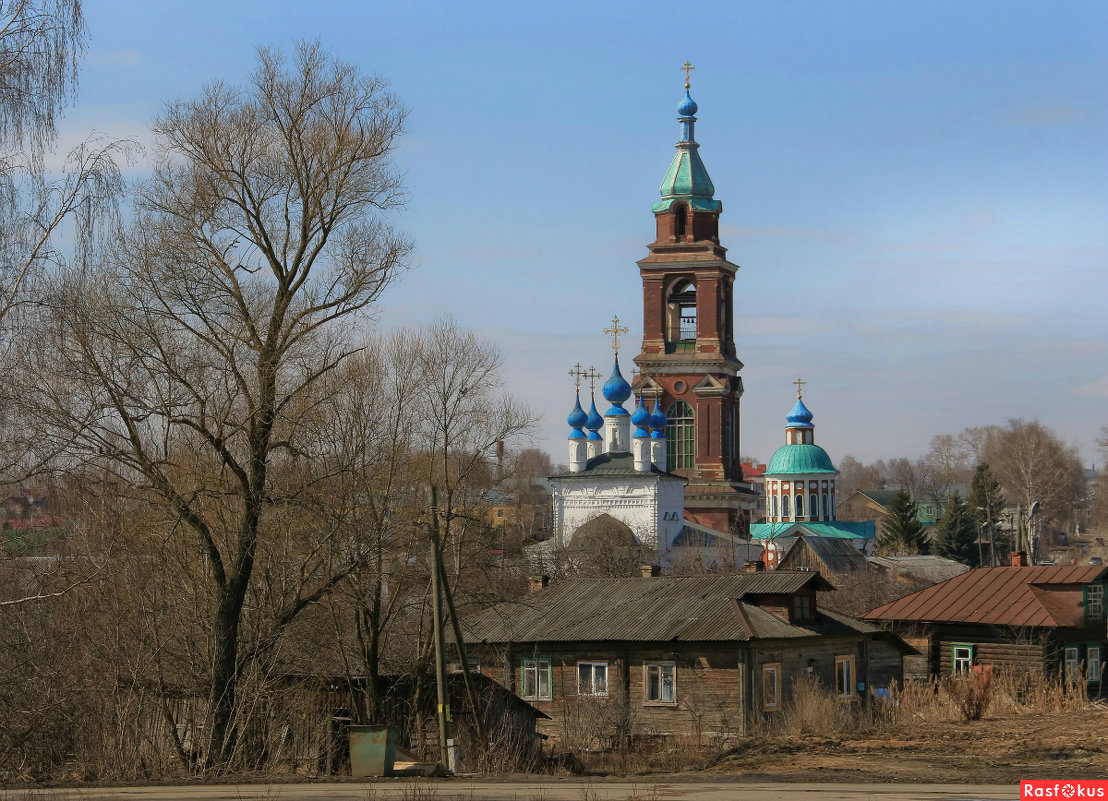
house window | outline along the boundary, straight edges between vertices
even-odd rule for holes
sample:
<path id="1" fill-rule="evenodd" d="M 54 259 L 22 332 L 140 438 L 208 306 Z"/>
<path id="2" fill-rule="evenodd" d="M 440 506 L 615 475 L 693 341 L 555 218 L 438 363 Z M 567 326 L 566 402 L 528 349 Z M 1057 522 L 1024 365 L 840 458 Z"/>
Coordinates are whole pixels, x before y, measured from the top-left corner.
<path id="1" fill-rule="evenodd" d="M 1098 621 L 1102 619 L 1104 614 L 1104 606 L 1103 602 L 1104 592 L 1104 588 L 1102 584 L 1090 584 L 1086 586 L 1085 613 L 1087 621 Z"/>
<path id="2" fill-rule="evenodd" d="M 667 423 L 665 432 L 667 441 L 667 469 L 690 469 L 694 466 L 695 448 L 695 431 L 693 410 L 689 404 L 683 401 L 679 401 L 670 405 L 666 411 Z"/>
<path id="3" fill-rule="evenodd" d="M 795 595 L 793 598 L 793 617 L 794 621 L 806 621 L 811 619 L 811 597 L 807 595 Z"/>
<path id="4" fill-rule="evenodd" d="M 810 516 L 813 520 L 817 518 L 819 509 L 817 495 L 813 493 L 810 494 L 809 503 Z"/>
<path id="5" fill-rule="evenodd" d="M 649 703 L 665 703 L 670 704 L 676 702 L 676 662 L 654 662 L 645 664 L 645 680 L 644 684 L 645 694 L 645 701 Z"/>
<path id="6" fill-rule="evenodd" d="M 1086 677 L 1089 682 L 1100 682 L 1102 678 L 1101 664 L 1101 647 L 1099 643 L 1087 645 L 1086 652 Z"/>
<path id="7" fill-rule="evenodd" d="M 836 678 L 836 693 L 839 698 L 853 698 L 855 694 L 855 659 L 854 655 L 835 656 Z"/>
<path id="8" fill-rule="evenodd" d="M 520 697 L 525 700 L 552 700 L 551 689 L 552 685 L 551 678 L 551 659 L 522 659 L 521 664 L 521 680 L 520 684 L 521 690 Z"/>
<path id="9" fill-rule="evenodd" d="M 780 663 L 767 663 L 762 665 L 762 706 L 764 710 L 779 710 L 781 706 L 781 667 Z"/>
<path id="10" fill-rule="evenodd" d="M 577 662 L 578 678 L 578 695 L 606 696 L 608 692 L 607 684 L 608 662 Z"/>
<path id="11" fill-rule="evenodd" d="M 971 670 L 973 663 L 975 646 L 968 644 L 954 644 L 952 647 L 952 673 L 957 674 L 966 673 Z"/>
<path id="12" fill-rule="evenodd" d="M 1077 681 L 1080 674 L 1080 650 L 1078 646 L 1066 646 L 1064 650 L 1064 677 L 1066 681 L 1071 682 Z"/>

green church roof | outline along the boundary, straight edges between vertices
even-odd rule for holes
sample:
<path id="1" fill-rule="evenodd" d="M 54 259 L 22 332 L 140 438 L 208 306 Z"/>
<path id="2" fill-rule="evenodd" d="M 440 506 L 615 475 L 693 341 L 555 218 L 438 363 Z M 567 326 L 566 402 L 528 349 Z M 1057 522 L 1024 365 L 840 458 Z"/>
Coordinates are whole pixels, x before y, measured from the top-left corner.
<path id="1" fill-rule="evenodd" d="M 827 453 L 819 446 L 812 444 L 802 444 L 798 443 L 781 446 L 774 454 L 764 475 L 827 473 L 838 474 Z"/>

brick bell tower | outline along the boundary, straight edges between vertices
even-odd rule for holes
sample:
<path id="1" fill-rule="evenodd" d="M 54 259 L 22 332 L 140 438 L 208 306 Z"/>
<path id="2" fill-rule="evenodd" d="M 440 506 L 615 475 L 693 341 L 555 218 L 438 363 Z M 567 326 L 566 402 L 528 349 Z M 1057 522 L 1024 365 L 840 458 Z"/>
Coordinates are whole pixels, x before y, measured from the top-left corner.
<path id="1" fill-rule="evenodd" d="M 656 399 L 667 418 L 666 433 L 669 470 L 689 479 L 685 492 L 685 517 L 716 530 L 743 533 L 757 496 L 743 479 L 739 445 L 740 402 L 743 386 L 734 342 L 733 289 L 737 266 L 726 259 L 726 249 L 720 245 L 718 231 L 722 203 L 714 198 L 714 187 L 698 151 L 694 133 L 697 108 L 689 93 L 688 69 L 692 69 L 686 61 L 686 95 L 678 107 L 681 139 L 660 188 L 661 200 L 652 205 L 656 221 L 656 240 L 648 246 L 649 255 L 638 263 L 643 284 L 644 320 L 642 351 L 635 360 L 641 374 L 634 389 L 647 399 Z"/>

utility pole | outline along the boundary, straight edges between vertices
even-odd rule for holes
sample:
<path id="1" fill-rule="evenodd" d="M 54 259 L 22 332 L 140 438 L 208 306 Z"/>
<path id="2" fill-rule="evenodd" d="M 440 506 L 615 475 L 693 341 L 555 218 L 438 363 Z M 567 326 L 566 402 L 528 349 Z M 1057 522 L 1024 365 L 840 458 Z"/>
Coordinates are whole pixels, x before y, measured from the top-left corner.
<path id="1" fill-rule="evenodd" d="M 448 745 L 450 712 L 448 691 L 446 681 L 443 633 L 439 531 L 437 497 L 437 488 L 433 486 L 429 488 L 429 519 L 428 523 L 431 552 L 430 556 L 431 578 L 433 601 L 433 630 L 435 658 L 440 763 L 444 769 L 449 769 Z"/>

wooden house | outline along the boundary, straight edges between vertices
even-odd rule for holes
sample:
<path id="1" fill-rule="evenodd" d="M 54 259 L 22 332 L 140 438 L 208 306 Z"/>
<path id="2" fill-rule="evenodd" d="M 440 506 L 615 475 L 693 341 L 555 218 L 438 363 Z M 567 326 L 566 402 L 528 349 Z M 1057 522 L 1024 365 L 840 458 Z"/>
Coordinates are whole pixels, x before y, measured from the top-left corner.
<path id="1" fill-rule="evenodd" d="M 786 552 L 779 558 L 777 570 L 806 570 L 815 571 L 828 578 L 838 575 L 854 573 L 864 573 L 867 569 L 867 558 L 848 540 L 839 538 L 798 536 L 794 538 L 779 538 L 775 543 Z"/>
<path id="2" fill-rule="evenodd" d="M 755 718 L 781 712 L 789 702 L 794 679 L 809 676 L 837 694 L 844 703 L 863 702 L 871 690 L 901 679 L 902 654 L 911 649 L 874 625 L 817 607 L 817 592 L 834 589 L 818 572 L 762 571 L 733 575 L 663 577 L 644 574 L 643 578 L 571 579 L 547 586 L 517 602 L 500 604 L 463 623 L 469 657 L 479 659 L 481 671 L 506 686 L 550 717 L 539 722 L 540 731 L 569 745 L 586 743 L 599 748 L 621 739 L 695 733 L 703 737 L 744 735 Z"/>
<path id="3" fill-rule="evenodd" d="M 1105 594 L 1108 566 L 1006 566 L 974 569 L 866 612 L 861 617 L 896 632 L 927 656 L 927 672 L 938 676 L 967 671 L 975 664 L 990 665 L 1000 669 L 1033 669 L 1062 673 L 1069 681 L 1087 680 L 1091 694 L 1102 694 L 1102 667 L 1106 649 Z"/>

